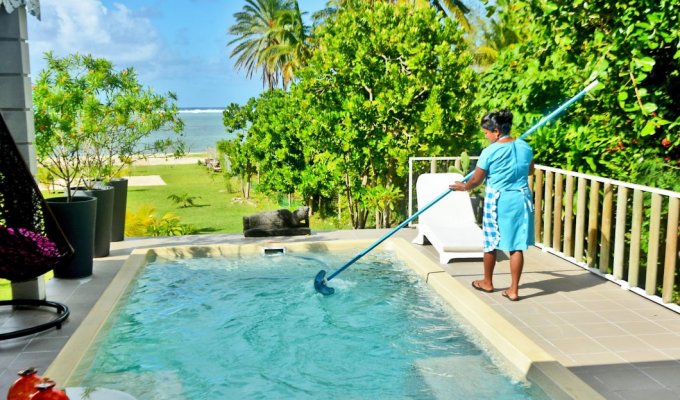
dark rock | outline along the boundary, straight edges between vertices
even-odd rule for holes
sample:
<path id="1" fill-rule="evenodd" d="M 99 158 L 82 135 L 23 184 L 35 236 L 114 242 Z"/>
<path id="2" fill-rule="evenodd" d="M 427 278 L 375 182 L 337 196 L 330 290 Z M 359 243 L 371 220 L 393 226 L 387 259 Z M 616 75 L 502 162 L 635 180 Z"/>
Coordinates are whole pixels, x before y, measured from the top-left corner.
<path id="1" fill-rule="evenodd" d="M 302 206 L 294 211 L 284 209 L 262 212 L 248 216 L 243 216 L 244 236 L 247 237 L 285 236 L 310 235 L 311 231 L 309 227 L 309 207 Z"/>

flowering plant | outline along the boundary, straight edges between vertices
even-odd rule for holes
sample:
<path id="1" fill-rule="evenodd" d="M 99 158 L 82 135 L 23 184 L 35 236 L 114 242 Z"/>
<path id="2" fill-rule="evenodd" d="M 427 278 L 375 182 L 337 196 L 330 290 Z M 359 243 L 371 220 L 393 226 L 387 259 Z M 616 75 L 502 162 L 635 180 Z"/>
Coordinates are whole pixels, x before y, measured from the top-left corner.
<path id="1" fill-rule="evenodd" d="M 30 279 L 50 270 L 57 260 L 61 258 L 62 254 L 55 243 L 45 236 L 34 231 L 24 228 L 13 228 L 0 225 L 0 277 L 14 277 L 9 280 L 17 280 L 16 278 Z M 42 272 L 35 274 L 35 269 L 42 269 Z"/>

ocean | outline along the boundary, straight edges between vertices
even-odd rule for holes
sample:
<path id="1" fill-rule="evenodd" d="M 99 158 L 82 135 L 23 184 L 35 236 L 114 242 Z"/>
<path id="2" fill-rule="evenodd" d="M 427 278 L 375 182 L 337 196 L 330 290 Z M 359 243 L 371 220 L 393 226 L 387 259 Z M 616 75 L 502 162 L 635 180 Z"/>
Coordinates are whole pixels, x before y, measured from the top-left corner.
<path id="1" fill-rule="evenodd" d="M 180 110 L 179 116 L 185 122 L 183 140 L 185 144 L 185 149 L 187 153 L 191 153 L 213 151 L 216 149 L 216 142 L 225 139 L 232 139 L 235 135 L 226 133 L 223 123 L 223 109 L 212 108 L 208 109 L 204 108 L 189 108 Z M 146 143 L 151 143 L 156 140 L 175 137 L 172 132 L 162 131 L 156 131 L 143 141 Z"/>

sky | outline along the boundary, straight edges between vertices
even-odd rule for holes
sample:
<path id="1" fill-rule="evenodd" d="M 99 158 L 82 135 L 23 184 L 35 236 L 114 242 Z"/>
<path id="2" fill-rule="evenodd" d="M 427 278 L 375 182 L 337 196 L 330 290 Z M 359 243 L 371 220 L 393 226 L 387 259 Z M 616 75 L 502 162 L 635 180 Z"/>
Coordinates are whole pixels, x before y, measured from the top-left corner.
<path id="1" fill-rule="evenodd" d="M 228 35 L 228 28 L 234 24 L 233 14 L 241 10 L 246 0 L 40 0 L 41 20 L 28 15 L 28 36 L 31 74 L 33 82 L 45 65 L 44 52 L 49 51 L 61 57 L 74 53 L 89 54 L 112 61 L 116 70 L 134 66 L 140 83 L 159 94 L 171 91 L 177 94 L 179 108 L 197 107 L 224 108 L 232 102 L 243 104 L 251 97 L 259 95 L 263 90 L 259 74 L 247 79 L 244 72 L 235 70 L 233 61 L 229 56 L 232 48 L 226 45 L 235 37 Z M 301 11 L 308 12 L 306 19 L 314 12 L 324 8 L 327 0 L 298 0 Z"/>

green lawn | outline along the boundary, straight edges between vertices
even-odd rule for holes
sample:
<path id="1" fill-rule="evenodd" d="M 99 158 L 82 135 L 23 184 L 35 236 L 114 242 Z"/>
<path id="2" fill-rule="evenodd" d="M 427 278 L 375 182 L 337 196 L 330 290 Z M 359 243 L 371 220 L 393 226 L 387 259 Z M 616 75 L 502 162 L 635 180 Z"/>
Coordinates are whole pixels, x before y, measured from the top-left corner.
<path id="1" fill-rule="evenodd" d="M 197 165 L 170 165 L 135 167 L 131 172 L 132 176 L 159 175 L 165 182 L 166 186 L 129 186 L 127 208 L 129 212 L 134 212 L 145 206 L 154 208 L 157 220 L 167 213 L 172 213 L 180 218 L 180 223 L 192 225 L 198 234 L 225 233 L 243 233 L 243 216 L 266 210 L 274 210 L 282 208 L 296 208 L 297 204 L 287 207 L 265 197 L 251 190 L 251 199 L 243 199 L 238 181 L 235 177 L 228 182 L 222 174 L 210 172 L 203 166 Z M 311 231 L 320 231 L 337 229 L 332 221 L 325 221 L 313 216 L 310 221 Z M 182 196 L 186 195 L 194 198 L 195 207 L 181 208 L 167 197 L 174 195 Z M 0 300 L 10 299 L 11 292 L 9 282 L 0 279 Z M 61 195 L 59 194 L 45 194 L 47 198 Z"/>
<path id="2" fill-rule="evenodd" d="M 131 172 L 132 176 L 160 175 L 167 186 L 128 186 L 127 210 L 133 213 L 143 207 L 154 207 L 157 219 L 169 212 L 179 217 L 182 224 L 191 224 L 198 234 L 223 233 L 241 233 L 243 229 L 242 216 L 266 210 L 273 210 L 289 207 L 277 203 L 251 190 L 251 199 L 243 199 L 238 179 L 233 178 L 228 181 L 222 174 L 214 173 L 199 165 L 165 165 L 136 167 Z M 312 230 L 331 230 L 335 228 L 331 221 L 324 221 L 313 217 L 310 222 Z M 183 208 L 168 198 L 173 195 L 191 198 L 196 206 Z"/>

